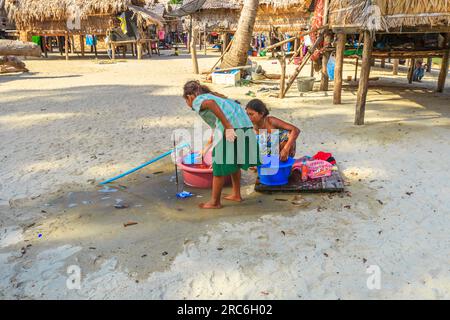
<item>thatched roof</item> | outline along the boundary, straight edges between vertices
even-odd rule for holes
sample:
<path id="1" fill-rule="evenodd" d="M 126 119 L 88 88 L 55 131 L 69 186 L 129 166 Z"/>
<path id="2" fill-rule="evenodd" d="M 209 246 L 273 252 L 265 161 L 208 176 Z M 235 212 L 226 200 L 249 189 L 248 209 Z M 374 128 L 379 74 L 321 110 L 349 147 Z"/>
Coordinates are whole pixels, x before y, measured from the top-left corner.
<path id="1" fill-rule="evenodd" d="M 288 31 L 292 29 L 301 29 L 306 23 L 305 15 L 310 5 L 312 0 L 260 0 L 260 8 L 254 31 L 268 31 L 270 28 L 270 24 L 275 24 L 282 27 L 283 31 Z M 206 0 L 194 15 L 194 23 L 202 27 L 206 25 L 208 29 L 217 31 L 221 29 L 228 30 L 236 30 L 241 10 L 243 4 L 243 0 Z M 199 0 L 185 0 L 183 4 L 195 4 Z"/>
<path id="2" fill-rule="evenodd" d="M 159 15 L 154 12 L 143 7 L 131 5 L 127 6 L 132 12 L 136 14 L 138 23 L 138 25 L 149 24 L 153 24 L 157 25 L 161 27 L 163 26 L 164 21 L 163 17 Z"/>
<path id="3" fill-rule="evenodd" d="M 426 27 L 450 27 L 450 1 L 446 0 L 347 0 L 331 0 L 330 7 L 329 22 L 335 27 L 358 27 L 361 29 L 369 29 L 375 31 L 403 30 L 403 28 Z"/>
<path id="4" fill-rule="evenodd" d="M 17 23 L 17 25 L 27 25 L 33 22 L 40 21 L 49 21 L 66 20 L 69 16 L 75 6 L 79 11 L 81 18 L 85 18 L 91 15 L 103 15 L 116 14 L 126 9 L 131 4 L 143 4 L 143 0 L 5 0 L 5 8 L 8 13 L 9 18 Z"/>

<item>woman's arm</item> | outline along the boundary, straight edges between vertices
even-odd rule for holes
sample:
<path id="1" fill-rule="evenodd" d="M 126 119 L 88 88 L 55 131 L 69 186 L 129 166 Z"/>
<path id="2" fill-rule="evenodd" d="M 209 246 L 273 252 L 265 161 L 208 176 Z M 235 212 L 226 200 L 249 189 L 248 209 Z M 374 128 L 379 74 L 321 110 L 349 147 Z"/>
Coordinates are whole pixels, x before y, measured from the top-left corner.
<path id="1" fill-rule="evenodd" d="M 269 117 L 269 121 L 270 125 L 276 129 L 289 131 L 289 138 L 284 147 L 283 150 L 280 150 L 280 156 L 282 152 L 284 154 L 283 158 L 286 158 L 281 160 L 287 160 L 287 157 L 284 155 L 288 155 L 290 150 L 295 143 L 300 133 L 300 129 L 293 125 L 275 117 Z"/>
<path id="2" fill-rule="evenodd" d="M 211 110 L 214 114 L 221 122 L 225 130 L 225 136 L 228 141 L 234 141 L 236 137 L 233 126 L 231 124 L 226 117 L 220 108 L 214 100 L 206 100 L 202 103 L 201 110 L 205 110 L 206 109 Z"/>

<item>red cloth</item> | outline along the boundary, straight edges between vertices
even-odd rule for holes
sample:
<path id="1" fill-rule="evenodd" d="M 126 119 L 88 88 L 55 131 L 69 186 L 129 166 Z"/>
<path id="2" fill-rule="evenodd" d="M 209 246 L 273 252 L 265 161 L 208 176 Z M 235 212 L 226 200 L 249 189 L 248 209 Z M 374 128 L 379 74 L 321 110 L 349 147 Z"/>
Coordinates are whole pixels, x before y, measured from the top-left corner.
<path id="1" fill-rule="evenodd" d="M 332 154 L 320 151 L 315 155 L 313 157 L 314 160 L 323 160 L 328 162 L 334 165 L 336 162 Z"/>

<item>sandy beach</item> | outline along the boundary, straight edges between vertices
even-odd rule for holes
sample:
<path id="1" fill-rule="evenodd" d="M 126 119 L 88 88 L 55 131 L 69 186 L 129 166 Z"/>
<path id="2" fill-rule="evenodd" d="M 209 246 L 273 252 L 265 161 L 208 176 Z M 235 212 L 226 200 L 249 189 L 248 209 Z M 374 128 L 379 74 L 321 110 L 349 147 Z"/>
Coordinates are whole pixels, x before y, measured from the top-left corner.
<path id="1" fill-rule="evenodd" d="M 273 115 L 297 125 L 302 131 L 297 143 L 297 156 L 312 155 L 319 151 L 333 152 L 347 184 L 343 194 L 308 194 L 303 196 L 308 205 L 300 207 L 291 204 L 294 194 L 264 195 L 253 192 L 254 175 L 248 172 L 244 179 L 243 194 L 246 199 L 241 205 L 227 203 L 221 212 L 199 211 L 196 205 L 208 196 L 208 191 L 198 191 L 192 199 L 176 200 L 172 163 L 166 159 L 114 184 L 112 192 L 98 187 L 99 182 L 140 164 L 172 148 L 171 134 L 176 129 L 192 130 L 198 116 L 187 108 L 181 96 L 183 83 L 202 77 L 193 75 L 189 56 L 183 52 L 178 58 L 164 54 L 140 61 L 130 59 L 111 64 L 81 58 L 68 61 L 58 59 L 25 61 L 31 73 L 0 76 L 0 299 L 381 299 L 450 299 L 450 164 L 450 89 L 448 83 L 444 94 L 435 93 L 438 70 L 426 75 L 422 83 L 408 85 L 405 70 L 393 77 L 391 68 L 374 68 L 371 76 L 380 78 L 370 83 L 365 126 L 353 126 L 357 83 L 345 83 L 342 105 L 332 105 L 332 91 L 300 94 L 294 86 L 283 101 L 270 96 L 271 90 L 257 91 L 274 85 L 230 86 L 212 86 L 216 90 L 245 104 L 251 99 L 250 90 L 266 102 Z M 208 70 L 218 58 L 217 52 L 199 56 L 200 70 Z M 81 271 L 80 287 L 72 290 L 67 283 L 74 265 Z M 374 265 L 380 269 L 380 288 L 370 288 L 367 283 Z M 276 60 L 257 58 L 258 62 L 270 73 L 280 73 Z M 116 210 L 113 204 L 123 200 L 130 204 L 130 209 Z M 346 63 L 343 78 L 354 74 L 354 64 Z M 137 225 L 123 227 L 128 221 L 136 221 Z"/>

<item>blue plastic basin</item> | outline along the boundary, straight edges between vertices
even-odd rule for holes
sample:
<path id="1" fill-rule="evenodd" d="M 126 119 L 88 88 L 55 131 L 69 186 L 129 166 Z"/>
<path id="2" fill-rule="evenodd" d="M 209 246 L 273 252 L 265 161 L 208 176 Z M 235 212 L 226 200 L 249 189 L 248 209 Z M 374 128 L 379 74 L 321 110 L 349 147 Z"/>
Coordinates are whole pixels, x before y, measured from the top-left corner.
<path id="1" fill-rule="evenodd" d="M 266 156 L 263 160 L 264 164 L 258 167 L 258 172 L 260 183 L 271 186 L 278 186 L 287 184 L 292 171 L 292 167 L 295 162 L 293 158 L 289 157 L 287 161 L 281 162 L 278 156 Z"/>

